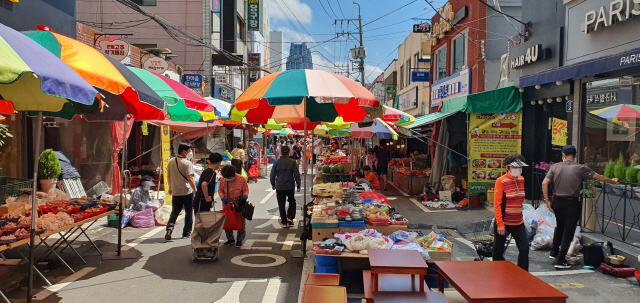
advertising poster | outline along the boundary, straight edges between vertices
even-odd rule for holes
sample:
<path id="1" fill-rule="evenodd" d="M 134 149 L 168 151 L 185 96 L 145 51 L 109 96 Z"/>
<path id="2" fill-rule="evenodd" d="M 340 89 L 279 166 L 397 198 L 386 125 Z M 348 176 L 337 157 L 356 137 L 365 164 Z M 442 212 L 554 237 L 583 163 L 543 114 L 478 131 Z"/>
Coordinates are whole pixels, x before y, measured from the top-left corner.
<path id="1" fill-rule="evenodd" d="M 162 154 L 163 176 L 163 182 L 165 193 L 165 204 L 171 205 L 171 197 L 168 193 L 168 181 L 166 177 L 167 175 L 167 167 L 169 162 L 171 158 L 171 142 L 170 127 L 166 125 L 163 125 L 161 134 Z"/>
<path id="2" fill-rule="evenodd" d="M 515 113 L 470 114 L 469 133 L 469 193 L 474 194 L 485 193 L 495 185 L 495 180 L 505 174 L 506 171 L 503 165 L 503 160 L 508 154 L 521 153 L 522 119 L 521 112 Z"/>
<path id="3" fill-rule="evenodd" d="M 560 119 L 556 118 L 553 118 L 552 125 L 552 145 L 560 146 L 564 146 L 567 145 L 568 132 L 567 127 L 567 121 L 565 120 Z"/>

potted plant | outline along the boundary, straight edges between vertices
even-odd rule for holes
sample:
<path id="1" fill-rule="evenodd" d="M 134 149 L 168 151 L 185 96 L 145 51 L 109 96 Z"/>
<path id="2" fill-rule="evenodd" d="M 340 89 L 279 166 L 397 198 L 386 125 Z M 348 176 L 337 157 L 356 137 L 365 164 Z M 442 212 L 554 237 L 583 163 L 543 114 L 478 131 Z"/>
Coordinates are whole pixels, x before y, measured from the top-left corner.
<path id="1" fill-rule="evenodd" d="M 40 154 L 38 165 L 38 176 L 42 191 L 47 192 L 56 186 L 57 179 L 61 173 L 61 169 L 59 161 L 52 149 L 47 149 Z"/>
<path id="2" fill-rule="evenodd" d="M 627 169 L 624 162 L 625 162 L 622 153 L 620 153 L 619 158 L 615 166 L 614 167 L 614 178 L 618 178 L 619 182 L 625 182 L 626 178 L 626 171 Z M 624 191 L 624 185 L 613 185 L 612 188 L 614 192 L 618 195 L 622 195 Z"/>
<path id="3" fill-rule="evenodd" d="M 583 189 L 579 192 L 583 198 L 583 206 L 582 217 L 581 221 L 583 230 L 589 232 L 594 232 L 596 228 L 596 211 L 597 207 L 596 186 L 600 184 L 598 180 L 593 179 L 583 183 Z"/>

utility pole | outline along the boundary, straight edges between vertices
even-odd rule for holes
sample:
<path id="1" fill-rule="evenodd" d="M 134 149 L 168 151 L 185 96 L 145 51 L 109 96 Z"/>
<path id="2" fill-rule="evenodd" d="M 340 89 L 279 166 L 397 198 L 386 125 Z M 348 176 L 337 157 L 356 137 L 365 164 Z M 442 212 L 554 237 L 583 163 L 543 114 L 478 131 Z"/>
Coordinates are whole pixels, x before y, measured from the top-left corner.
<path id="1" fill-rule="evenodd" d="M 366 50 L 364 47 L 363 42 L 362 23 L 360 5 L 354 1 L 353 4 L 358 5 L 359 11 L 358 19 L 335 19 L 335 21 L 346 21 L 348 22 L 357 20 L 359 25 L 359 37 L 360 47 L 358 48 L 351 49 L 352 55 L 353 60 L 359 60 L 359 64 L 358 69 L 360 73 L 361 82 L 362 86 L 365 86 L 364 61 L 366 57 Z M 338 36 L 343 35 L 351 35 L 356 33 L 346 32 L 337 33 Z M 358 62 L 356 61 L 352 61 L 353 63 Z"/>
<path id="2" fill-rule="evenodd" d="M 353 3 L 359 6 L 359 14 L 358 18 L 359 24 L 359 32 L 360 48 L 364 50 L 363 42 L 362 25 L 361 20 L 362 22 L 361 15 L 360 6 L 358 3 L 354 2 Z M 361 80 L 362 86 L 365 86 L 364 63 L 364 56 L 361 56 L 360 59 L 360 68 L 359 66 L 361 76 Z"/>

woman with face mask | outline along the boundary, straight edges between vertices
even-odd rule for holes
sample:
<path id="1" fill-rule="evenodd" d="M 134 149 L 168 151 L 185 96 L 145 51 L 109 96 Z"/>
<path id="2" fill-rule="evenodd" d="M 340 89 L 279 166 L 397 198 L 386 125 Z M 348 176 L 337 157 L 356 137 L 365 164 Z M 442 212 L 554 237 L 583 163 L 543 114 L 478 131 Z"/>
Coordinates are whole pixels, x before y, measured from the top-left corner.
<path id="1" fill-rule="evenodd" d="M 523 156 L 519 154 L 508 155 L 504 160 L 503 163 L 507 173 L 496 180 L 494 192 L 494 207 L 495 219 L 494 242 L 493 261 L 504 260 L 504 254 L 507 235 L 511 234 L 516 243 L 519 253 L 517 265 L 528 272 L 529 264 L 529 244 L 526 233 L 523 217 L 523 203 L 525 196 L 524 178 L 521 176 L 523 167 L 528 166 Z"/>
<path id="2" fill-rule="evenodd" d="M 149 176 L 144 176 L 140 179 L 140 183 L 139 187 L 135 188 L 132 193 L 130 200 L 130 207 L 137 211 L 141 211 L 149 207 L 148 205 L 151 200 L 149 192 L 152 186 L 157 186 L 153 182 L 152 178 Z"/>
<path id="3" fill-rule="evenodd" d="M 231 202 L 243 200 L 246 202 L 248 198 L 249 190 L 247 182 L 241 175 L 237 173 L 234 166 L 229 165 L 222 168 L 221 173 L 222 178 L 219 180 L 218 193 L 220 198 L 223 203 L 223 209 L 228 209 L 230 201 Z M 222 245 L 226 246 L 231 245 L 235 242 L 236 247 L 241 247 L 246 234 L 245 228 L 246 224 L 244 216 L 242 219 L 242 229 L 237 231 L 235 240 L 232 230 L 225 230 L 227 241 Z"/>

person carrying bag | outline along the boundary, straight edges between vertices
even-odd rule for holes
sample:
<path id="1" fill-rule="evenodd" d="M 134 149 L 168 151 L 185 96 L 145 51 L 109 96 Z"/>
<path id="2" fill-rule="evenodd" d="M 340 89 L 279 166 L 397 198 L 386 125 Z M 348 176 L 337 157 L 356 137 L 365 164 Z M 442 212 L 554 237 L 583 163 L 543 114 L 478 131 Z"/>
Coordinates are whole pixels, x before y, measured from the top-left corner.
<path id="1" fill-rule="evenodd" d="M 222 178 L 220 180 L 218 193 L 223 203 L 223 208 L 222 212 L 226 215 L 227 219 L 224 228 L 226 236 L 228 240 L 223 244 L 226 246 L 236 243 L 236 247 L 241 247 L 246 234 L 245 226 L 246 222 L 242 212 L 248 198 L 249 191 L 247 182 L 241 175 L 237 174 L 234 166 L 229 165 L 224 167 L 221 172 Z M 237 238 L 234 239 L 233 230 L 237 230 Z"/>

